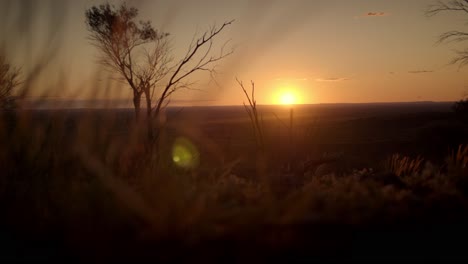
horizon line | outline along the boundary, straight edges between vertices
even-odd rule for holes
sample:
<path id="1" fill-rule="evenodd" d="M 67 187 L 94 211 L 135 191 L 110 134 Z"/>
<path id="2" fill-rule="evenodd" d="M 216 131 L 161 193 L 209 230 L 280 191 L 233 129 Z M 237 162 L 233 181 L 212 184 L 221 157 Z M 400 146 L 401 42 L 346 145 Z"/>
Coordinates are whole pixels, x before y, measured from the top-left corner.
<path id="1" fill-rule="evenodd" d="M 322 103 L 298 104 L 289 105 L 277 104 L 259 104 L 256 106 L 263 107 L 295 107 L 327 105 L 373 105 L 396 104 L 442 104 L 455 103 L 456 100 L 452 101 L 385 101 L 363 102 L 344 102 Z M 57 106 L 45 104 L 46 105 L 41 105 L 25 107 L 19 109 L 30 110 L 43 110 L 52 109 L 50 110 L 59 109 L 134 109 L 134 107 L 128 106 L 124 106 L 120 107 L 116 106 L 105 106 L 99 105 L 87 107 L 88 106 L 73 106 L 65 107 L 62 105 Z M 214 107 L 245 107 L 241 104 L 228 104 L 224 105 L 170 105 L 166 108 L 181 108 Z M 142 107 L 141 109 L 146 109 L 146 107 Z"/>

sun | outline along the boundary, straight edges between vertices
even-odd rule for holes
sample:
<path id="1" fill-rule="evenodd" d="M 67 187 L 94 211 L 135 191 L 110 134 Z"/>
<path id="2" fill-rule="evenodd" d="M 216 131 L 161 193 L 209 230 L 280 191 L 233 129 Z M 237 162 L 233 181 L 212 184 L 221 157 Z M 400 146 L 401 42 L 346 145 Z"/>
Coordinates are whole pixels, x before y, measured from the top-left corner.
<path id="1" fill-rule="evenodd" d="M 274 86 L 273 92 L 271 94 L 271 103 L 278 105 L 282 105 L 288 107 L 295 105 L 303 104 L 305 98 L 301 88 L 294 84 L 286 83 L 282 83 Z"/>
<path id="2" fill-rule="evenodd" d="M 296 100 L 295 101 L 295 96 L 290 92 L 286 92 L 281 95 L 280 100 L 281 104 L 289 105 L 294 104 Z"/>
<path id="3" fill-rule="evenodd" d="M 281 94 L 280 95 L 280 100 L 279 100 L 281 104 L 286 105 L 291 105 L 297 103 L 297 99 L 295 95 L 290 91 L 286 91 Z"/>

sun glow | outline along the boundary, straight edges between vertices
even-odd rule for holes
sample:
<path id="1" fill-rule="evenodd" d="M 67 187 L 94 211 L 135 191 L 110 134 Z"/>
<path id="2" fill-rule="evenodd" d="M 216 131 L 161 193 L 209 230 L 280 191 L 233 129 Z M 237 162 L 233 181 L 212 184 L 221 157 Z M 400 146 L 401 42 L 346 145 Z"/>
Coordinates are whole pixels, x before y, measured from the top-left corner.
<path id="1" fill-rule="evenodd" d="M 304 94 L 304 90 L 302 89 L 301 84 L 292 82 L 282 82 L 278 83 L 272 84 L 273 88 L 270 94 L 270 101 L 272 104 L 279 105 L 287 106 L 288 107 L 294 105 L 303 104 L 307 102 L 306 94 Z"/>
<path id="2" fill-rule="evenodd" d="M 289 105 L 297 103 L 297 99 L 295 95 L 291 92 L 290 91 L 286 91 L 280 95 L 280 103 L 285 105 Z"/>
<path id="3" fill-rule="evenodd" d="M 274 104 L 286 105 L 286 106 L 290 105 L 301 104 L 302 102 L 302 98 L 301 94 L 298 90 L 293 87 L 289 86 L 284 87 L 286 88 L 281 88 L 277 90 L 274 94 L 274 99 L 272 100 L 276 103 Z"/>

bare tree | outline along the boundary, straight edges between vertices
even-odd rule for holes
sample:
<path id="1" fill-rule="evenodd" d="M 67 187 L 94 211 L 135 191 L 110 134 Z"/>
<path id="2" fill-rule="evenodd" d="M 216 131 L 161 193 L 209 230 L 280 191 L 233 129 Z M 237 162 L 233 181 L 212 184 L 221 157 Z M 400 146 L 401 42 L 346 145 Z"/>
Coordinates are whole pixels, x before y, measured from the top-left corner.
<path id="1" fill-rule="evenodd" d="M 232 53 L 233 49 L 225 50 L 226 43 L 221 47 L 219 53 L 213 55 L 214 38 L 234 21 L 225 22 L 219 27 L 214 26 L 200 37 L 193 39 L 184 57 L 179 61 L 172 64 L 173 59 L 170 53 L 170 45 L 167 39 L 168 33 L 161 33 L 154 29 L 149 21 L 141 22 L 137 25 L 135 21 L 138 15 L 138 10 L 123 3 L 118 9 L 108 4 L 93 7 L 86 11 L 86 20 L 92 44 L 98 48 L 102 55 L 100 62 L 112 71 L 119 73 L 132 89 L 133 93 L 135 112 L 137 119 L 139 118 L 141 95 L 145 94 L 149 129 L 151 130 L 152 125 L 151 120 L 159 117 L 163 108 L 167 105 L 169 97 L 180 88 L 190 88 L 193 83 L 189 79 L 195 72 L 204 71 L 214 74 L 216 63 Z M 137 49 L 140 49 L 140 56 L 137 55 Z M 156 99 L 153 106 L 153 100 L 156 95 Z M 165 84 L 160 83 L 164 78 Z"/>
<path id="2" fill-rule="evenodd" d="M 430 6 L 426 12 L 426 16 L 433 16 L 443 12 L 459 12 L 463 13 L 468 14 L 468 0 L 451 0 L 449 1 L 440 1 Z M 438 43 L 455 42 L 462 42 L 468 40 L 468 32 L 454 30 L 443 33 L 439 36 Z M 468 47 L 464 50 L 456 51 L 457 56 L 450 62 L 453 64 L 457 64 L 461 67 L 468 65 Z"/>
<path id="3" fill-rule="evenodd" d="M 133 92 L 133 102 L 137 121 L 140 115 L 141 101 L 142 94 L 146 96 L 147 114 L 150 115 L 151 111 L 151 94 L 152 89 L 168 72 L 168 64 L 171 59 L 169 55 L 168 33 L 159 32 L 153 28 L 150 21 L 136 21 L 138 14 L 138 10 L 123 3 L 117 8 L 108 3 L 98 6 L 93 6 L 85 12 L 87 26 L 90 33 L 89 38 L 92 44 L 102 53 L 98 61 L 108 69 L 119 74 L 122 79 L 129 84 Z"/>
<path id="4" fill-rule="evenodd" d="M 14 67 L 6 61 L 4 56 L 0 55 L 0 110 L 8 110 L 12 109 L 15 105 L 14 98 L 12 94 L 13 90 L 20 84 L 20 69 Z"/>

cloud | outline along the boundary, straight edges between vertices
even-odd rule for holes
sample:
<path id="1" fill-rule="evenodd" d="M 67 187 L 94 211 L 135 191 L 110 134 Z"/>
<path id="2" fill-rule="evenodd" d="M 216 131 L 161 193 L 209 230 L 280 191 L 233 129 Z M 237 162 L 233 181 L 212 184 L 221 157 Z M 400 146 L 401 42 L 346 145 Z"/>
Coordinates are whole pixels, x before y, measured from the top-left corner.
<path id="1" fill-rule="evenodd" d="M 378 17 L 389 16 L 390 14 L 391 13 L 381 12 L 368 12 L 364 14 L 356 17 L 357 18 L 364 17 L 362 18 L 371 17 Z"/>
<path id="2" fill-rule="evenodd" d="M 365 16 L 370 17 L 374 17 L 385 16 L 388 14 L 384 12 L 368 12 Z"/>
<path id="3" fill-rule="evenodd" d="M 417 70 L 413 71 L 408 71 L 408 73 L 413 74 L 429 73 L 431 73 L 434 71 L 430 70 Z"/>
<path id="4" fill-rule="evenodd" d="M 296 78 L 292 79 L 282 78 L 277 78 L 273 80 L 278 81 L 308 81 L 308 78 Z"/>
<path id="5" fill-rule="evenodd" d="M 351 79 L 347 78 L 344 78 L 333 77 L 329 78 L 321 78 L 315 79 L 316 81 L 321 82 L 334 82 L 347 81 Z"/>

